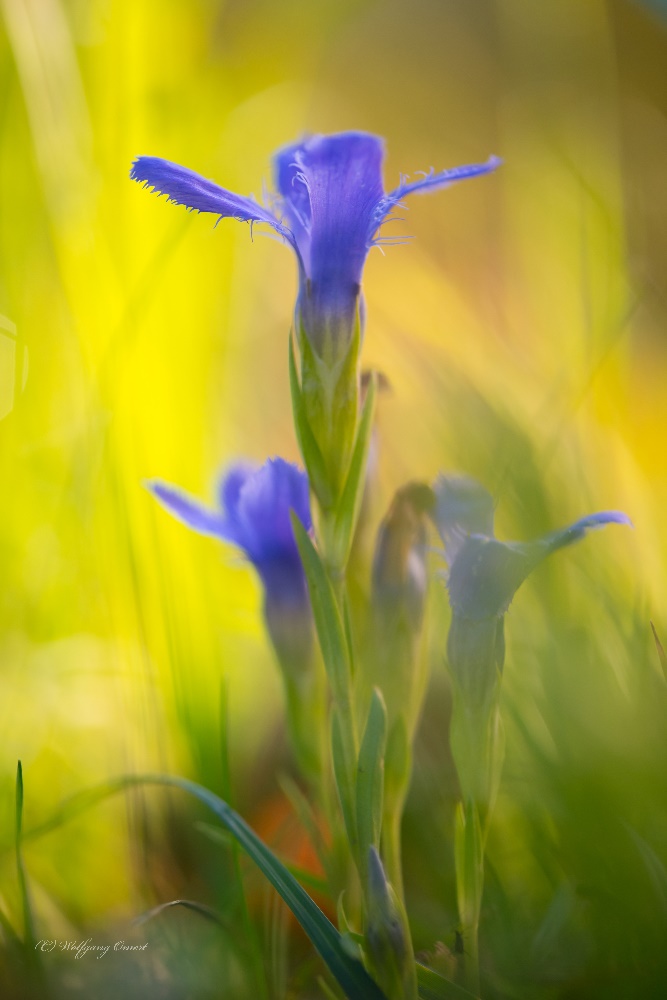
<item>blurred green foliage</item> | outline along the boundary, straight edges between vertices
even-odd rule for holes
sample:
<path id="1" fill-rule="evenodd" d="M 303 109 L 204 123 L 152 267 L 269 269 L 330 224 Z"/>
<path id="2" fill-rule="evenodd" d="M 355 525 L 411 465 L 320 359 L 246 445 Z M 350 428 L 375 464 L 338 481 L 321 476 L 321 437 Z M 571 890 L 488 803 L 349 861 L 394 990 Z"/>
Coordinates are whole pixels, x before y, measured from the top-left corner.
<path id="1" fill-rule="evenodd" d="M 418 237 L 368 261 L 365 365 L 381 369 L 392 387 L 379 404 L 379 462 L 360 547 L 368 549 L 393 491 L 409 478 L 430 479 L 441 469 L 471 472 L 500 498 L 498 537 L 528 539 L 599 508 L 625 509 L 637 527 L 596 537 L 536 571 L 509 611 L 504 696 L 507 760 L 491 835 L 481 941 L 488 997 L 661 997 L 667 987 L 664 942 L 667 931 L 667 688 L 648 623 L 667 642 L 665 429 L 667 425 L 666 265 L 667 37 L 662 23 L 630 0 L 484 0 L 476 5 L 437 0 L 192 0 L 2 0 L 0 7 L 0 462 L 2 468 L 0 634 L 0 910 L 6 919 L 0 984 L 4 996 L 29 995 L 8 927 L 21 928 L 20 890 L 13 855 L 15 760 L 24 765 L 24 830 L 38 824 L 69 794 L 119 772 L 148 769 L 187 773 L 223 794 L 229 782 L 238 807 L 273 846 L 308 869 L 312 853 L 278 789 L 277 772 L 287 764 L 281 728 L 280 686 L 260 623 L 258 586 L 248 569 L 163 514 L 141 485 L 155 475 L 206 496 L 221 465 L 237 456 L 297 455 L 289 405 L 287 339 L 296 282 L 291 254 L 242 226 L 166 209 L 127 178 L 133 156 L 147 152 L 184 163 L 237 191 L 261 193 L 273 149 L 305 132 L 364 128 L 388 137 L 387 176 L 503 156 L 496 177 L 420 201 L 390 230 Z M 185 895 L 216 906 L 227 922 L 221 931 L 185 911 L 163 915 L 146 928 L 151 956 L 87 961 L 41 956 L 55 996 L 257 996 L 248 968 L 271 996 L 312 996 L 310 950 L 256 876 L 192 825 L 204 816 L 155 790 L 98 806 L 41 839 L 25 842 L 24 857 L 38 937 L 121 939 L 133 917 L 159 902 Z M 406 889 L 416 945 L 446 962 L 457 929 L 451 833 L 456 782 L 447 747 L 448 693 L 442 666 L 449 609 L 436 586 L 429 617 L 433 677 L 423 721 L 404 834 Z M 229 687 L 229 731 L 220 716 L 222 679 Z"/>

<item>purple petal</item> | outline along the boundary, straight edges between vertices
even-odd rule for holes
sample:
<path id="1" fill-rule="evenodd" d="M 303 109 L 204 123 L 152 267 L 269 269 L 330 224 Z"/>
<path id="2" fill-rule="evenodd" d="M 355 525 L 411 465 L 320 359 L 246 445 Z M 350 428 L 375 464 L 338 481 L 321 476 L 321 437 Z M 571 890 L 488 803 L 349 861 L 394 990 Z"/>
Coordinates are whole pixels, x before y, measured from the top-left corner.
<path id="1" fill-rule="evenodd" d="M 633 527 L 632 520 L 625 514 L 618 511 L 602 511 L 584 517 L 566 527 L 544 536 L 537 544 L 541 545 L 547 554 L 554 552 L 583 538 L 588 531 L 595 530 L 612 523 L 621 524 Z"/>
<path id="2" fill-rule="evenodd" d="M 297 157 L 304 144 L 291 144 L 278 151 L 273 160 L 275 185 L 280 197 L 280 205 L 299 248 L 300 257 L 306 273 L 309 273 L 310 251 L 311 209 L 308 188 L 297 160 Z"/>
<path id="3" fill-rule="evenodd" d="M 249 462 L 240 461 L 229 467 L 221 479 L 219 485 L 218 490 L 221 506 L 227 517 L 232 521 L 236 520 L 240 493 L 247 480 L 257 473 L 257 466 Z"/>
<path id="4" fill-rule="evenodd" d="M 432 170 L 416 181 L 409 183 L 405 180 L 393 191 L 382 198 L 377 207 L 368 236 L 369 242 L 373 239 L 375 232 L 393 208 L 400 204 L 407 195 L 439 188 L 443 188 L 462 180 L 486 174 L 493 171 L 501 164 L 501 160 L 495 156 L 491 156 L 486 163 L 461 166 L 441 171 L 436 173 Z"/>
<path id="5" fill-rule="evenodd" d="M 291 558 L 298 555 L 292 528 L 290 513 L 294 511 L 308 531 L 312 525 L 308 481 L 306 473 L 279 457 L 268 461 L 243 483 L 239 494 L 236 514 L 239 533 L 243 534 L 245 548 L 249 558 L 258 568 L 280 557 Z"/>
<path id="6" fill-rule="evenodd" d="M 227 541 L 239 544 L 222 512 L 209 509 L 187 494 L 179 489 L 160 481 L 151 481 L 145 484 L 149 490 L 169 513 L 189 527 L 202 534 L 215 536 Z"/>
<path id="7" fill-rule="evenodd" d="M 287 151 L 277 161 L 278 177 L 283 196 L 288 200 L 292 214 L 297 212 L 305 219 L 300 234 L 305 274 L 302 278 L 299 306 L 306 333 L 319 348 L 328 334 L 334 340 L 349 341 L 356 320 L 362 273 L 369 247 L 368 232 L 378 203 L 383 196 L 382 175 L 383 143 L 378 137 L 362 132 L 348 132 L 330 136 L 315 136 Z M 309 213 L 306 217 L 303 189 L 307 190 Z"/>
<path id="8" fill-rule="evenodd" d="M 166 194 L 169 201 L 199 212 L 210 212 L 222 217 L 228 217 L 243 221 L 268 223 L 296 248 L 295 240 L 289 229 L 281 224 L 270 211 L 251 199 L 226 190 L 189 169 L 158 157 L 142 156 L 136 159 L 131 167 L 130 177 L 160 194 Z"/>

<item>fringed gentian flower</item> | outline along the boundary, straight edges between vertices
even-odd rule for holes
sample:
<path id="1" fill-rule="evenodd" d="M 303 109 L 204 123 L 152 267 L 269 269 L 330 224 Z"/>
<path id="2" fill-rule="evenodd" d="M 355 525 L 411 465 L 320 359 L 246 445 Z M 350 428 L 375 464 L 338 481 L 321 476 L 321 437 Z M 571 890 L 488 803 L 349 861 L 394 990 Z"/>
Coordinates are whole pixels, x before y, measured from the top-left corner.
<path id="1" fill-rule="evenodd" d="M 304 472 L 279 457 L 267 461 L 259 468 L 248 463 L 239 463 L 230 467 L 220 482 L 218 509 L 210 509 L 177 488 L 158 481 L 149 482 L 149 489 L 169 512 L 197 532 L 213 536 L 239 547 L 255 568 L 263 584 L 267 627 L 280 659 L 303 659 L 311 640 L 310 607 L 305 577 L 293 533 L 290 515 L 292 510 L 308 531 L 312 529 L 308 479 Z"/>
<path id="2" fill-rule="evenodd" d="M 464 963 L 467 989 L 479 995 L 478 936 L 483 889 L 485 841 L 490 816 L 499 784 L 503 755 L 503 732 L 500 715 L 500 685 L 505 653 L 503 621 L 516 590 L 538 564 L 550 554 L 583 538 L 588 531 L 610 523 L 629 524 L 629 519 L 621 512 L 607 511 L 590 515 L 531 542 L 500 542 L 494 536 L 493 499 L 481 485 L 468 477 L 440 477 L 434 488 L 436 499 L 435 520 L 444 543 L 448 569 L 447 583 L 452 614 L 447 649 L 452 689 L 450 744 L 460 784 L 461 799 L 456 812 L 454 847 L 459 918 L 466 943 Z"/>
<path id="3" fill-rule="evenodd" d="M 448 564 L 448 591 L 453 614 L 449 645 L 456 648 L 458 634 L 469 629 L 472 622 L 481 631 L 488 622 L 490 633 L 496 632 L 495 641 L 498 668 L 502 669 L 504 654 L 502 638 L 502 621 L 519 586 L 548 555 L 583 538 L 588 531 L 613 523 L 631 525 L 629 518 L 619 511 L 604 511 L 586 516 L 566 527 L 529 542 L 501 542 L 494 537 L 492 497 L 480 484 L 468 477 L 441 476 L 435 486 L 436 503 L 435 516 L 436 524 L 445 546 L 445 554 Z"/>
<path id="4" fill-rule="evenodd" d="M 237 546 L 255 568 L 263 585 L 265 622 L 281 671 L 285 688 L 288 727 L 296 756 L 304 775 L 316 783 L 321 779 L 322 756 L 321 734 L 325 708 L 322 673 L 314 653 L 312 615 L 305 576 L 293 532 L 291 517 L 293 511 L 308 532 L 312 529 L 308 479 L 304 472 L 280 458 L 274 458 L 257 467 L 245 462 L 231 466 L 219 484 L 219 507 L 210 509 L 178 489 L 157 480 L 147 484 L 152 493 L 170 513 L 194 530 Z"/>
<path id="5" fill-rule="evenodd" d="M 501 542 L 495 538 L 493 501 L 489 493 L 473 479 L 462 476 L 441 476 L 435 484 L 435 521 L 445 546 L 445 555 L 448 565 L 447 583 L 452 614 L 447 651 L 452 678 L 470 719 L 488 710 L 493 703 L 504 662 L 504 617 L 518 588 L 533 570 L 550 554 L 583 538 L 588 531 L 613 523 L 631 525 L 629 518 L 619 511 L 604 511 L 586 516 L 566 527 L 529 542 Z"/>
<path id="6" fill-rule="evenodd" d="M 408 195 L 447 186 L 459 180 L 487 173 L 500 163 L 494 156 L 485 163 L 428 173 L 411 183 L 404 178 L 396 189 L 385 194 L 382 178 L 383 142 L 379 137 L 362 132 L 346 132 L 328 136 L 316 135 L 278 151 L 274 159 L 276 195 L 267 209 L 252 198 L 232 193 L 188 169 L 160 158 L 143 156 L 133 162 L 131 177 L 186 208 L 242 221 L 267 223 L 294 249 L 299 269 L 299 295 L 297 307 L 297 330 L 304 333 L 317 353 L 331 361 L 342 356 L 352 337 L 359 313 L 362 272 L 370 247 L 380 244 L 379 228 Z"/>

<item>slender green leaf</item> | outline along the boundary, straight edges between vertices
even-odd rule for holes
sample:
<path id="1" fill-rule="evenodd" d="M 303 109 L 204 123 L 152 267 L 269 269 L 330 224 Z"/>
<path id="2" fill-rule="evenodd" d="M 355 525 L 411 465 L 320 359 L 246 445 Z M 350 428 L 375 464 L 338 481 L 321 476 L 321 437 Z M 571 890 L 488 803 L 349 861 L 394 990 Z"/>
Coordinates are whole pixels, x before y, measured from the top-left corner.
<path id="1" fill-rule="evenodd" d="M 343 890 L 339 896 L 337 904 L 337 910 L 338 926 L 342 937 L 342 941 L 347 953 L 354 957 L 361 959 L 363 955 L 363 948 L 365 941 L 363 936 L 352 929 L 348 921 L 343 902 L 345 893 Z"/>
<path id="2" fill-rule="evenodd" d="M 629 824 L 623 823 L 625 828 L 631 837 L 639 853 L 648 875 L 664 917 L 667 913 L 667 870 L 663 862 L 648 842 Z"/>
<path id="3" fill-rule="evenodd" d="M 332 758 L 334 773 L 347 835 L 354 858 L 358 859 L 358 847 L 357 830 L 353 792 L 355 784 L 354 779 L 354 761 L 351 753 L 347 748 L 344 735 L 344 728 L 338 708 L 334 706 L 331 719 L 332 731 Z"/>
<path id="4" fill-rule="evenodd" d="M 316 852 L 319 862 L 330 880 L 328 853 L 324 839 L 320 830 L 313 810 L 308 800 L 297 784 L 287 775 L 283 773 L 278 776 L 278 784 L 290 803 L 307 834 Z"/>
<path id="5" fill-rule="evenodd" d="M 304 929 L 316 949 L 346 993 L 350 1000 L 382 1000 L 383 994 L 360 963 L 347 954 L 341 942 L 341 936 L 333 925 L 296 880 L 238 814 L 215 794 L 190 780 L 169 776 L 147 776 L 142 779 L 145 783 L 155 783 L 179 788 L 193 795 L 210 808 L 233 835 L 271 883 Z"/>
<path id="6" fill-rule="evenodd" d="M 350 667 L 350 673 L 353 678 L 356 676 L 356 659 L 354 639 L 350 606 L 347 591 L 343 595 L 343 617 L 344 629 L 347 646 L 348 656 Z"/>
<path id="7" fill-rule="evenodd" d="M 36 954 L 34 946 L 35 942 L 34 924 L 30 899 L 22 854 L 22 833 L 24 792 L 23 783 L 22 764 L 20 759 L 17 764 L 16 785 L 15 841 L 15 847 L 16 865 L 23 916 L 24 932 L 24 943 L 31 954 Z"/>
<path id="8" fill-rule="evenodd" d="M 297 517 L 292 513 L 292 522 L 294 533 L 307 579 L 314 619 L 325 666 L 336 702 L 344 703 L 348 699 L 350 669 L 345 635 L 332 586 L 320 557 L 305 529 Z"/>
<path id="9" fill-rule="evenodd" d="M 408 785 L 411 771 L 412 757 L 410 742 L 405 716 L 400 714 L 389 731 L 385 754 L 385 804 L 387 809 L 397 808 L 404 798 Z"/>
<path id="10" fill-rule="evenodd" d="M 230 890 L 238 896 L 240 909 L 241 936 L 249 949 L 252 971 L 255 981 L 255 987 L 259 1000 L 268 1000 L 269 992 L 261 941 L 255 923 L 251 920 L 239 856 L 240 848 L 236 840 L 232 838 L 229 847 L 232 859 L 232 876 Z M 229 743 L 229 694 L 228 677 L 221 679 L 219 708 L 220 714 L 220 737 L 221 789 L 223 798 L 229 802 L 233 801 Z M 218 834 L 230 835 L 216 827 Z"/>
<path id="11" fill-rule="evenodd" d="M 340 994 L 334 990 L 331 986 L 321 975 L 317 980 L 318 985 L 327 1000 L 340 1000 Z"/>
<path id="12" fill-rule="evenodd" d="M 417 963 L 418 992 L 420 1000 L 480 1000 L 475 995 L 459 985 L 445 978 L 438 973 Z"/>
<path id="13" fill-rule="evenodd" d="M 478 923 L 482 897 L 484 852 L 478 807 L 473 801 L 459 802 L 456 813 L 455 828 L 455 848 L 454 852 L 456 872 L 457 892 L 460 917 L 466 928 L 475 928 Z"/>
<path id="14" fill-rule="evenodd" d="M 667 680 L 667 656 L 660 640 L 653 622 L 651 621 L 650 623 L 659 660 L 665 680 Z"/>
<path id="15" fill-rule="evenodd" d="M 358 316 L 352 338 L 347 345 L 330 341 L 321 354 L 314 349 L 302 327 L 299 331 L 298 341 L 301 365 L 301 399 L 308 423 L 321 449 L 334 497 L 338 498 L 343 488 L 357 431 L 359 398 L 358 362 L 361 338 Z"/>
<path id="16" fill-rule="evenodd" d="M 336 511 L 335 534 L 336 549 L 340 565 L 346 564 L 351 546 L 365 489 L 367 460 L 373 424 L 376 390 L 376 378 L 371 378 L 358 427 L 355 443 L 344 488 Z"/>
<path id="17" fill-rule="evenodd" d="M 290 336 L 289 353 L 289 377 L 295 428 L 300 449 L 309 478 L 310 484 L 321 506 L 325 510 L 331 508 L 333 501 L 333 497 L 323 456 L 319 446 L 312 431 L 304 405 L 297 371 L 293 340 Z"/>
<path id="18" fill-rule="evenodd" d="M 238 843 L 231 833 L 211 823 L 197 822 L 195 826 L 208 840 L 228 850 L 234 847 L 240 849 Z M 326 880 L 276 855 L 281 863 L 286 867 L 289 872 L 303 884 L 316 891 L 325 894 L 328 888 L 328 884 Z"/>
<path id="19" fill-rule="evenodd" d="M 21 946 L 21 942 L 19 937 L 9 919 L 2 908 L 0 906 L 0 928 L 3 932 L 7 941 L 13 946 L 20 948 Z"/>
<path id="20" fill-rule="evenodd" d="M 120 790 L 140 785 L 152 784 L 178 788 L 196 797 L 213 812 L 269 880 L 301 925 L 317 951 L 350 1000 L 386 1000 L 384 994 L 368 974 L 361 963 L 348 955 L 339 932 L 297 881 L 240 816 L 226 802 L 210 791 L 190 780 L 168 775 L 129 775 L 109 782 L 83 795 L 77 796 L 63 807 L 54 818 L 32 831 L 32 837 L 54 828 L 86 807 Z"/>
<path id="21" fill-rule="evenodd" d="M 208 921 L 221 927 L 225 927 L 225 923 L 217 912 L 210 907 L 196 901 L 185 899 L 176 899 L 157 905 L 139 916 L 133 920 L 133 925 L 138 927 L 152 920 L 163 912 L 175 907 L 183 908 L 196 913 Z"/>
<path id="22" fill-rule="evenodd" d="M 379 848 L 382 820 L 384 772 L 384 759 L 387 723 L 385 704 L 380 689 L 374 689 L 358 760 L 356 786 L 356 814 L 360 857 L 364 871 L 370 847 Z"/>

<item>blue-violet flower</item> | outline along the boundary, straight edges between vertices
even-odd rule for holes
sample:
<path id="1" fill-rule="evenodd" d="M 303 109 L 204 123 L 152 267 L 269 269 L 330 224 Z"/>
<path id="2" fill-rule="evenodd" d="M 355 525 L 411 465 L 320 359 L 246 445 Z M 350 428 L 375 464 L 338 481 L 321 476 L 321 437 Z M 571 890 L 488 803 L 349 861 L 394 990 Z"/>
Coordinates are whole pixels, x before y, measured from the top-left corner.
<path id="1" fill-rule="evenodd" d="M 159 481 L 153 481 L 147 484 L 152 493 L 171 514 L 199 533 L 216 537 L 240 548 L 256 570 L 262 582 L 265 596 L 265 614 L 270 634 L 281 660 L 305 656 L 311 641 L 310 606 L 305 576 L 293 532 L 290 515 L 292 510 L 308 531 L 312 528 L 308 479 L 302 470 L 280 458 L 267 460 L 260 468 L 245 462 L 232 465 L 222 478 L 219 487 L 219 507 L 211 510 L 179 489 Z"/>
<path id="2" fill-rule="evenodd" d="M 297 323 L 320 356 L 333 352 L 336 357 L 351 339 L 359 313 L 362 271 L 369 248 L 382 242 L 377 231 L 407 195 L 448 186 L 457 181 L 493 171 L 500 161 L 493 156 L 485 163 L 427 173 L 410 184 L 405 177 L 391 193 L 385 193 L 382 179 L 383 141 L 375 135 L 352 131 L 327 136 L 315 135 L 279 150 L 273 159 L 277 193 L 268 209 L 249 197 L 234 194 L 188 169 L 157 157 L 141 156 L 134 161 L 130 176 L 173 202 L 193 210 L 242 221 L 267 223 L 294 249 L 299 269 L 299 296 L 297 306 Z"/>

